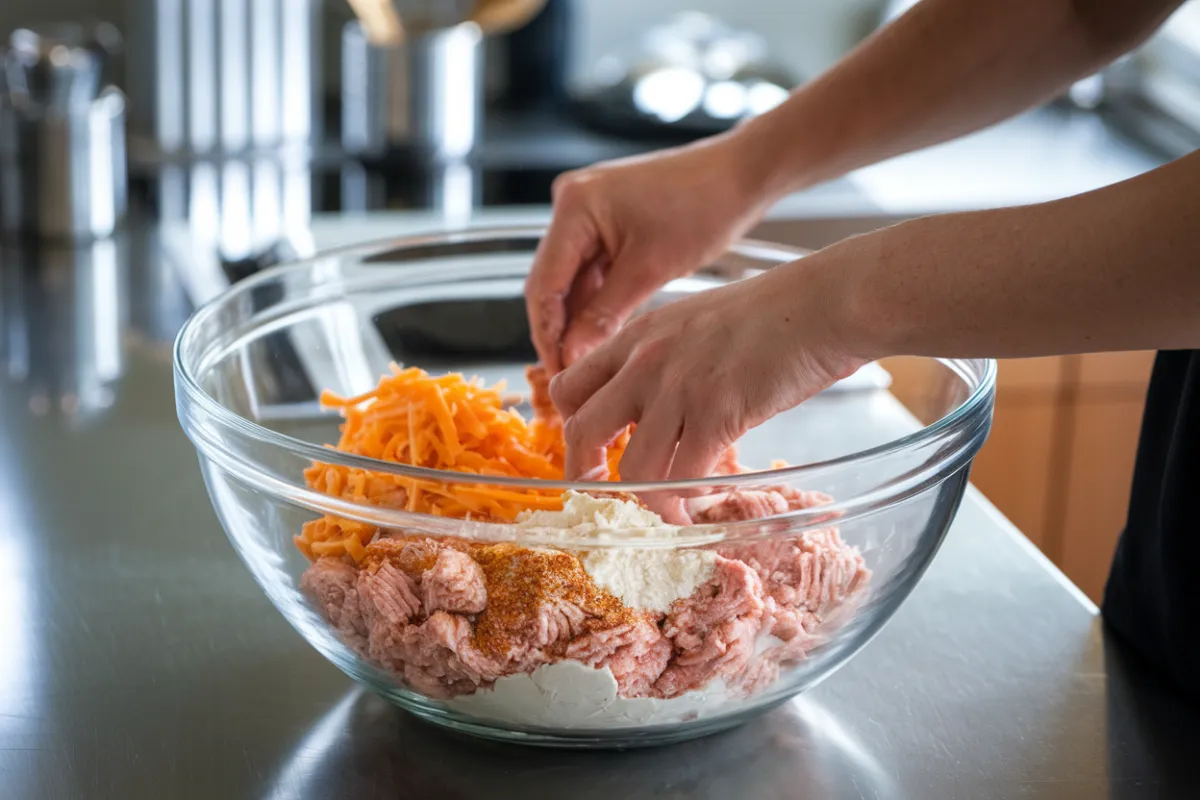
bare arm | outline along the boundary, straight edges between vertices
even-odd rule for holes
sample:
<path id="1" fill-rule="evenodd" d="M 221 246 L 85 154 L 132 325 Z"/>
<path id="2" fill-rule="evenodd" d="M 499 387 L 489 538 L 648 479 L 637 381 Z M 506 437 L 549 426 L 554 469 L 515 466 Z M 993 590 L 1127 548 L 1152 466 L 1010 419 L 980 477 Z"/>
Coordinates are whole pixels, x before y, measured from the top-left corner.
<path id="1" fill-rule="evenodd" d="M 942 141 L 984 126 L 1036 104 L 1140 42 L 1179 4 L 1178 0 L 926 0 L 868 40 L 843 61 L 773 111 L 725 135 L 649 157 L 596 165 L 561 176 L 555 183 L 553 220 L 534 260 L 525 293 L 538 357 L 555 373 L 610 337 L 641 302 L 670 279 L 691 273 L 751 228 L 773 202 L 787 193 L 881 159 Z"/>
<path id="2" fill-rule="evenodd" d="M 1200 348 L 1200 154 L 1193 154 L 1149 173 L 1085 194 L 1040 205 L 928 217 L 845 241 L 817 254 L 812 265 L 796 264 L 798 280 L 814 284 L 819 294 L 840 298 L 841 315 L 833 317 L 850 347 L 868 358 L 891 355 L 1019 357 L 1108 350 Z"/>
<path id="3" fill-rule="evenodd" d="M 1200 348 L 1200 153 L 1136 178 L 1083 195 L 1040 205 L 924 218 L 851 239 L 748 280 L 693 295 L 639 317 L 552 381 L 551 394 L 566 420 L 568 474 L 580 475 L 603 465 L 605 444 L 629 422 L 639 423 L 621 462 L 622 479 L 639 481 L 708 475 L 724 450 L 749 429 L 804 400 L 871 359 L 893 355 L 988 357 L 1045 355 L 1098 350 Z M 661 511 L 682 519 L 674 498 Z"/>
<path id="4" fill-rule="evenodd" d="M 895 22 L 876 33 L 829 71 L 798 91 L 784 105 L 738 129 L 730 138 L 739 142 L 750 191 L 771 201 L 790 192 L 886 158 L 942 142 L 989 125 L 1048 100 L 1076 80 L 1090 74 L 1142 42 L 1181 4 L 1181 0 L 924 0 Z"/>

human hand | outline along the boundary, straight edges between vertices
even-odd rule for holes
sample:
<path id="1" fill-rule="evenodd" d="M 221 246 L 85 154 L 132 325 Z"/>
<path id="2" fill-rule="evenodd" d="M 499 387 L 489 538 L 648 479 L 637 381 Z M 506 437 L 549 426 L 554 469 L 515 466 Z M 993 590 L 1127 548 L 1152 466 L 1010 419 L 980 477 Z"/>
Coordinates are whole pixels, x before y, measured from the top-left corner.
<path id="1" fill-rule="evenodd" d="M 680 148 L 635 158 L 603 163 L 562 175 L 554 184 L 554 216 L 536 255 L 525 289 L 533 340 L 541 362 L 553 373 L 571 364 L 614 334 L 633 311 L 667 281 L 690 274 L 715 258 L 736 238 L 744 234 L 758 219 L 768 199 L 757 191 L 742 143 L 732 134 Z"/>
<path id="2" fill-rule="evenodd" d="M 631 320 L 614 337 L 552 379 L 550 394 L 565 421 L 567 479 L 594 478 L 605 472 L 605 445 L 631 423 L 637 424 L 620 464 L 621 481 L 640 482 L 708 477 L 725 450 L 749 430 L 854 372 L 869 359 L 851 352 L 836 316 L 840 303 L 818 284 L 823 265 L 803 259 L 754 278 L 696 294 Z M 671 522 L 687 522 L 680 495 L 642 499 Z"/>

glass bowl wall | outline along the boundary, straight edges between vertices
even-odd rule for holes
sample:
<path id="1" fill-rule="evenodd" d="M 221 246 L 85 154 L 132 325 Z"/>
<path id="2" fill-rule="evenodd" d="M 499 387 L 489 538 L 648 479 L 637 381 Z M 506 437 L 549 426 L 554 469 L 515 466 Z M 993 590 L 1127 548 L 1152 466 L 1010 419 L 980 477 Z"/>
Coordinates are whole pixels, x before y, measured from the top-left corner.
<path id="1" fill-rule="evenodd" d="M 620 485 L 632 493 L 702 488 L 709 492 L 784 486 L 832 495 L 835 503 L 760 520 L 689 527 L 670 540 L 623 540 L 619 532 L 607 543 L 556 538 L 553 542 L 510 525 L 442 518 L 329 497 L 307 486 L 302 474 L 315 460 L 444 483 L 504 485 L 508 489 L 609 489 L 613 486 L 492 478 L 412 468 L 332 451 L 341 419 L 317 403 L 324 388 L 347 397 L 372 389 L 392 361 L 437 372 L 458 371 L 526 393 L 524 366 L 534 360 L 522 297 L 524 280 L 541 232 L 533 229 L 471 231 L 374 243 L 324 254 L 301 263 L 275 268 L 242 282 L 194 315 L 176 341 L 175 374 L 179 418 L 197 450 L 212 501 L 231 542 L 275 606 L 314 647 L 350 676 L 425 719 L 479 735 L 564 746 L 629 746 L 686 738 L 731 726 L 814 685 L 847 661 L 886 623 L 920 578 L 936 552 L 962 499 L 972 459 L 989 432 L 994 391 L 994 364 L 988 361 L 919 359 L 923 417 L 918 421 L 885 388 L 834 388 L 752 430 L 739 444 L 741 460 L 757 472 L 683 484 Z M 464 712 L 460 706 L 423 695 L 347 646 L 298 586 L 309 563 L 292 542 L 304 523 L 326 514 L 367 523 L 388 532 L 577 549 L 602 546 L 700 548 L 795 537 L 836 523 L 842 539 L 859 550 L 872 576 L 852 615 L 817 648 L 763 691 L 681 722 L 603 727 L 516 724 Z M 802 251 L 744 241 L 692 278 L 673 281 L 647 305 L 658 305 L 799 257 Z M 795 466 L 770 469 L 776 458 Z"/>

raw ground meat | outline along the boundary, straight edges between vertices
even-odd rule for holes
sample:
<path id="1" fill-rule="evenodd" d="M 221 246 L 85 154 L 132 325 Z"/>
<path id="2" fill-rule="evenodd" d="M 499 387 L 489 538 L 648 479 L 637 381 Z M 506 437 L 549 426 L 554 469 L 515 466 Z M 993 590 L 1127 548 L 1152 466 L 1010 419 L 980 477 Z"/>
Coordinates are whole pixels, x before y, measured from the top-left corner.
<path id="1" fill-rule="evenodd" d="M 761 579 L 751 568 L 739 561 L 719 557 L 711 583 L 701 587 L 692 597 L 674 602 L 662 626 L 663 634 L 671 640 L 676 655 L 654 684 L 656 696 L 670 698 L 705 685 L 714 678 L 723 678 L 732 683 L 744 672 L 755 654 L 757 638 L 763 623 L 764 606 Z"/>
<path id="2" fill-rule="evenodd" d="M 772 684 L 781 666 L 797 662 L 826 640 L 829 627 L 854 610 L 870 575 L 859 552 L 843 542 L 834 526 L 789 537 L 720 546 L 712 578 L 687 598 L 677 599 L 665 615 L 624 609 L 625 617 L 613 616 L 611 595 L 599 606 L 557 594 L 504 625 L 506 647 L 482 646 L 481 632 L 500 624 L 488 617 L 488 585 L 477 553 L 467 543 L 420 538 L 376 540 L 367 550 L 372 554 L 360 567 L 338 558 L 320 558 L 303 575 L 300 585 L 345 643 L 369 661 L 402 677 L 412 689 L 437 699 L 472 693 L 506 675 L 532 671 L 539 666 L 568 658 L 613 671 L 622 697 L 672 698 L 721 678 L 730 687 L 751 694 Z M 766 490 L 739 490 L 692 500 L 691 513 L 695 521 L 714 523 L 753 519 L 826 504 L 832 499 L 820 493 L 781 488 Z M 558 575 L 578 561 L 568 553 L 497 545 L 507 570 L 527 573 L 543 561 Z M 495 603 L 510 606 L 514 588 L 501 583 Z M 544 592 L 554 581 L 547 578 L 533 588 Z M 591 583 L 579 565 L 576 580 Z M 729 469 L 736 467 L 736 456 L 729 457 Z"/>
<path id="3" fill-rule="evenodd" d="M 301 577 L 300 585 L 302 590 L 316 601 L 318 608 L 346 644 L 360 652 L 364 651 L 367 643 L 368 627 L 360 606 L 357 584 L 360 573 L 354 566 L 340 559 L 322 559 L 310 567 Z"/>

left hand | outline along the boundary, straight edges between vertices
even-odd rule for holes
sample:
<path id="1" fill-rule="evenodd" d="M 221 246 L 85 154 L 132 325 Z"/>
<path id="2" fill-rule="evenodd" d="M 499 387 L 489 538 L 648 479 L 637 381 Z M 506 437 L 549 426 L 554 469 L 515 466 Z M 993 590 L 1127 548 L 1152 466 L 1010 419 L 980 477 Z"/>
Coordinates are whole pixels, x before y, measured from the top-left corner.
<path id="1" fill-rule="evenodd" d="M 620 464 L 622 481 L 640 482 L 708 477 L 726 449 L 750 429 L 811 396 L 858 369 L 866 360 L 847 351 L 836 333 L 835 310 L 843 305 L 816 288 L 817 258 L 809 257 L 753 278 L 690 296 L 631 320 L 615 336 L 553 379 L 550 394 L 565 421 L 567 479 L 597 479 L 605 474 L 605 446 L 631 422 L 637 425 Z M 679 497 L 647 502 L 664 515 L 686 523 Z"/>

